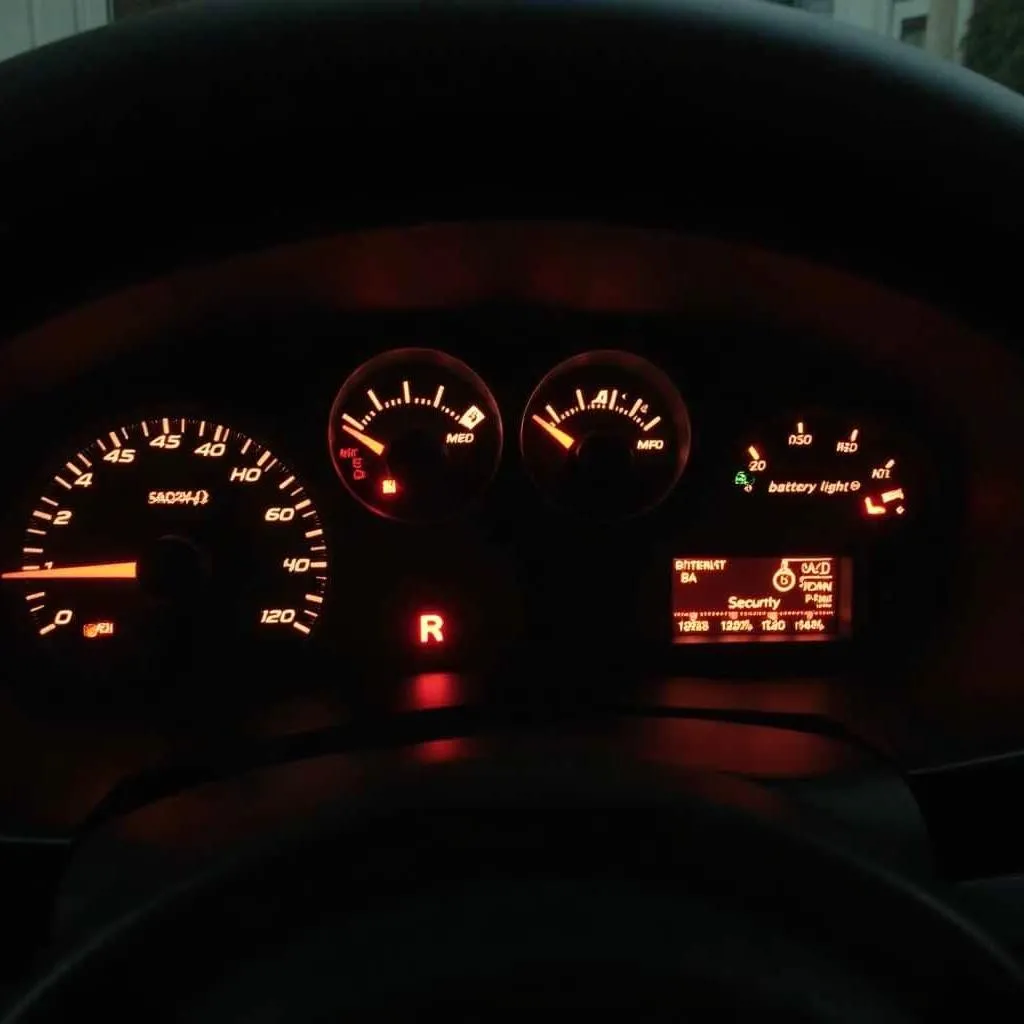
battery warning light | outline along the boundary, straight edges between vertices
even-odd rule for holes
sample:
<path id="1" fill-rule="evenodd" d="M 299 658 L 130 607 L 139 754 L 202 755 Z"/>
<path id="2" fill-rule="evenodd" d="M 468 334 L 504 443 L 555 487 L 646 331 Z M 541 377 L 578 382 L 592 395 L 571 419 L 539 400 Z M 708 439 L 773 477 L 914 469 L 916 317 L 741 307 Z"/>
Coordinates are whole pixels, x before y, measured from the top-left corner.
<path id="1" fill-rule="evenodd" d="M 90 639 L 113 636 L 115 632 L 115 624 L 113 621 L 83 622 L 82 629 L 83 638 Z"/>

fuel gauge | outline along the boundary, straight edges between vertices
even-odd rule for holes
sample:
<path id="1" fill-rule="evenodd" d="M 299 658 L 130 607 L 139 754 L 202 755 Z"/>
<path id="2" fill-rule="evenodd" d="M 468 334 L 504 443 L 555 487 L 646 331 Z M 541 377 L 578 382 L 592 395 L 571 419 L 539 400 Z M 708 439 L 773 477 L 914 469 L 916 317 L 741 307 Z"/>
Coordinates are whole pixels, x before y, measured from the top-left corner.
<path id="1" fill-rule="evenodd" d="M 916 489 L 908 476 L 911 461 L 888 429 L 868 418 L 835 413 L 806 411 L 764 425 L 744 438 L 730 471 L 733 485 L 756 502 L 764 501 L 790 516 L 825 516 L 878 523 L 898 521 L 908 515 Z"/>
<path id="2" fill-rule="evenodd" d="M 660 369 L 636 355 L 613 349 L 584 353 L 555 366 L 540 383 L 529 400 L 521 426 L 521 447 L 527 469 L 540 489 L 560 505 L 596 519 L 622 518 L 648 510 L 664 499 L 680 477 L 690 451 L 690 424 L 686 407 L 676 387 Z"/>
<path id="3" fill-rule="evenodd" d="M 478 497 L 493 477 L 502 449 L 502 427 L 498 408 L 487 386 L 467 365 L 452 357 L 432 349 L 411 348 L 388 351 L 359 367 L 343 385 L 332 406 L 329 427 L 330 452 L 334 466 L 349 492 L 365 506 L 383 517 L 405 521 L 430 522 L 452 517 Z"/>

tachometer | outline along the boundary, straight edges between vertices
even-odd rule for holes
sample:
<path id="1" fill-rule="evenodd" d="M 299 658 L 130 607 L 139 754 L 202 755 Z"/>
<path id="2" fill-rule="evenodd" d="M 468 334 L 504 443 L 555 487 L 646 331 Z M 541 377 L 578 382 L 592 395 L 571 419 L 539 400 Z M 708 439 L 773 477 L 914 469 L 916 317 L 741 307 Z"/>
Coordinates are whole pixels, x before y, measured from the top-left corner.
<path id="1" fill-rule="evenodd" d="M 80 667 L 111 668 L 122 665 L 154 671 L 181 665 L 192 653 L 255 638 L 295 643 L 309 636 L 321 612 L 327 579 L 327 550 L 323 529 L 313 502 L 295 475 L 262 444 L 238 430 L 204 420 L 165 417 L 114 428 L 65 459 L 31 509 L 18 564 L 0 575 L 6 586 L 20 587 L 37 632 L 47 644 L 75 657 Z"/>
<path id="2" fill-rule="evenodd" d="M 332 405 L 329 427 L 330 454 L 337 472 L 350 493 L 367 508 L 384 517 L 408 521 L 429 522 L 447 518 L 461 511 L 481 494 L 495 473 L 502 446 L 502 426 L 498 407 L 484 382 L 464 363 L 436 350 L 411 348 L 389 351 L 360 366 L 345 382 Z"/>
<path id="3" fill-rule="evenodd" d="M 540 489 L 557 503 L 585 515 L 602 518 L 632 515 L 651 508 L 666 497 L 683 471 L 690 451 L 690 425 L 687 409 L 678 391 L 665 374 L 644 359 L 626 352 L 607 350 L 584 353 L 557 365 L 540 383 L 528 401 L 521 427 L 522 454 L 529 472 Z"/>

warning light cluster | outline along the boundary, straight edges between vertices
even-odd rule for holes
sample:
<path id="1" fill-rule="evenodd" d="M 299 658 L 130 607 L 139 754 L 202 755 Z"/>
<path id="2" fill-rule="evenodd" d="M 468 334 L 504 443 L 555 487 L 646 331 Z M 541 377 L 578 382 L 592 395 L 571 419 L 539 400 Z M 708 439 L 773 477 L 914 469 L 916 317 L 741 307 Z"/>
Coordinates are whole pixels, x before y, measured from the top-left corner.
<path id="1" fill-rule="evenodd" d="M 684 557 L 673 559 L 673 643 L 695 643 L 832 640 L 849 635 L 851 624 L 851 560 L 832 556 L 789 556 L 785 557 L 702 558 Z"/>
<path id="2" fill-rule="evenodd" d="M 908 512 L 908 493 L 900 479 L 903 458 L 893 456 L 893 443 L 883 430 L 846 426 L 840 428 L 835 417 L 824 415 L 817 425 L 799 418 L 788 431 L 764 428 L 758 441 L 743 448 L 740 465 L 732 470 L 732 483 L 746 494 L 770 496 L 778 502 L 796 507 L 809 501 L 817 503 L 828 498 L 827 504 L 833 508 L 852 502 L 861 518 L 874 522 L 899 519 Z"/>

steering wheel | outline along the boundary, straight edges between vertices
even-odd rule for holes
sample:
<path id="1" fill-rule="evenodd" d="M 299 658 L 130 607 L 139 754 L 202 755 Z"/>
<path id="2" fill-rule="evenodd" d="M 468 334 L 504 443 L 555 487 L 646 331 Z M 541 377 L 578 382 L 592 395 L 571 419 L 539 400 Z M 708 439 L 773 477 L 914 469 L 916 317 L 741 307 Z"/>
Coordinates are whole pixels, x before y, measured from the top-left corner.
<path id="1" fill-rule="evenodd" d="M 1013 961 L 977 929 L 924 890 L 858 856 L 819 828 L 802 826 L 766 790 L 733 778 L 682 774 L 622 757 L 586 753 L 553 759 L 538 737 L 452 762 L 381 772 L 358 796 L 301 830 L 225 857 L 90 938 L 58 962 L 5 1020 L 63 1021 L 73 1013 L 130 1011 L 148 1020 L 308 1022 L 344 1019 L 416 1019 L 430 1011 L 473 1021 L 530 1009 L 576 1010 L 614 1008 L 646 1020 L 724 1021 L 773 1010 L 793 1021 L 923 1021 L 981 1008 L 989 1021 L 1019 1011 L 1022 975 Z"/>
<path id="2" fill-rule="evenodd" d="M 989 196 L 1001 223 L 959 224 L 963 239 L 1020 227 L 1024 113 L 1004 90 L 872 42 L 757 3 L 336 4 L 282 0 L 166 13 L 70 41 L 0 67 L 0 167 L 14 194 L 37 197 L 4 214 L 0 235 L 21 253 L 8 316 L 28 320 L 96 285 L 80 277 L 97 237 L 106 239 L 108 280 L 151 273 L 174 262 L 328 229 L 453 216 L 586 216 L 747 233 L 956 298 L 944 249 L 914 235 L 934 198 L 954 189 Z M 686 780 L 621 759 L 611 764 L 494 756 L 422 769 L 384 785 L 311 834 L 221 865 L 108 927 L 60 959 L 8 1014 L 7 1021 L 63 1021 L 73 1013 L 128 1011 L 149 1020 L 317 1021 L 364 1012 L 393 1019 L 430 1009 L 479 1015 L 531 1008 L 622 1007 L 650 1016 L 734 1019 L 743 1011 L 778 1009 L 792 1020 L 919 1020 L 956 1012 L 1019 1013 L 1023 979 L 1014 962 L 978 930 L 923 890 L 852 853 L 758 812 L 765 793 L 712 780 Z M 878 209 L 830 208 L 827 219 L 807 199 L 806 181 L 832 167 L 836 189 L 855 178 Z M 974 256 L 970 299 L 997 311 L 1008 267 Z M 926 171 L 909 206 L 891 169 Z"/>

